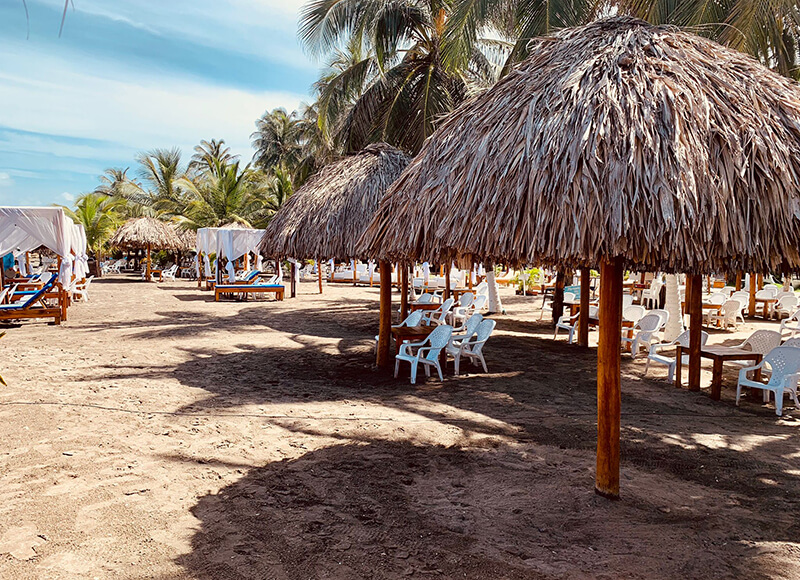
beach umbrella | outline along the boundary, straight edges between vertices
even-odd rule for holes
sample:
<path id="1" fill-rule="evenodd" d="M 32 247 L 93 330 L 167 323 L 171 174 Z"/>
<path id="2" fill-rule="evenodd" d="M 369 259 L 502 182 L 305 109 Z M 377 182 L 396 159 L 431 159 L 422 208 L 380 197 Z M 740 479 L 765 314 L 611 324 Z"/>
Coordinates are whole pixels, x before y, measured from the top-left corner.
<path id="1" fill-rule="evenodd" d="M 463 104 L 445 120 L 387 194 L 362 241 L 363 251 L 384 260 L 411 259 L 518 264 L 535 263 L 572 268 L 601 267 L 600 342 L 598 352 L 598 448 L 596 489 L 603 495 L 616 496 L 619 490 L 620 344 L 622 276 L 625 269 L 690 273 L 687 300 L 691 311 L 690 385 L 699 388 L 700 319 L 700 273 L 800 268 L 800 92 L 796 83 L 773 72 L 747 56 L 690 33 L 625 17 L 614 17 L 531 41 L 529 56 L 497 84 Z"/>
<path id="2" fill-rule="evenodd" d="M 374 215 L 380 200 L 410 161 L 410 157 L 398 149 L 382 143 L 370 145 L 358 153 L 348 156 L 328 165 L 295 192 L 276 213 L 266 228 L 260 247 L 261 252 L 265 257 L 280 258 L 315 259 L 319 264 L 328 259 L 353 259 L 370 258 L 369 254 L 358 252 L 356 243 Z M 381 263 L 381 288 L 388 274 L 388 292 L 391 290 L 391 265 Z M 319 289 L 322 293 L 322 275 L 320 266 Z"/>
<path id="3" fill-rule="evenodd" d="M 144 249 L 146 253 L 146 268 L 145 279 L 151 281 L 151 249 L 177 249 L 181 247 L 182 243 L 175 229 L 171 224 L 149 217 L 140 217 L 129 220 L 117 230 L 109 241 L 109 245 L 125 249 Z"/>

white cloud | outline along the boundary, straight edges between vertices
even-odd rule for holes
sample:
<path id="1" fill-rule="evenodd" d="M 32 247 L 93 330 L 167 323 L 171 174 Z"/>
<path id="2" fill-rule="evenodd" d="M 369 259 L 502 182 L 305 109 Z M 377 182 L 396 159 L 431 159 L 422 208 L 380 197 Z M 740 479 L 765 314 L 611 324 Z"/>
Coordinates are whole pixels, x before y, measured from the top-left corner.
<path id="1" fill-rule="evenodd" d="M 10 174 L 6 172 L 0 172 L 0 187 L 8 187 L 13 186 L 14 182 Z"/>
<path id="2" fill-rule="evenodd" d="M 76 198 L 75 195 L 72 194 L 68 192 L 64 192 L 61 194 L 62 198 L 69 202 L 74 202 Z"/>
<path id="3" fill-rule="evenodd" d="M 249 139 L 256 119 L 266 110 L 281 106 L 292 109 L 307 97 L 298 94 L 263 91 L 250 91 L 214 85 L 172 75 L 147 73 L 121 68 L 113 70 L 103 67 L 99 70 L 82 60 L 80 64 L 50 55 L 29 52 L 24 59 L 13 58 L 14 50 L 0 45 L 0 61 L 6 63 L 0 73 L 0 126 L 23 131 L 103 141 L 121 149 L 146 149 L 176 145 L 189 149 L 202 139 L 222 138 L 247 160 L 251 153 Z M 93 157 L 95 146 L 61 144 L 63 154 L 86 158 Z M 25 140 L 31 148 L 38 149 L 41 145 L 33 136 Z"/>

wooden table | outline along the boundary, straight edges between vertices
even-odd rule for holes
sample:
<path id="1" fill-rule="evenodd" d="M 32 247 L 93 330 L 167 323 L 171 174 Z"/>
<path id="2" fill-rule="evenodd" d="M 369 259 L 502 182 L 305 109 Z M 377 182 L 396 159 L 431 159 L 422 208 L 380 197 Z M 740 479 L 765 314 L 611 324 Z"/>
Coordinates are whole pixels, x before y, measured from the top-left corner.
<path id="1" fill-rule="evenodd" d="M 417 342 L 426 339 L 433 331 L 436 327 L 435 325 L 421 326 L 412 326 L 392 327 L 391 331 L 396 343 L 396 354 L 399 354 L 401 344 L 404 342 Z"/>
<path id="2" fill-rule="evenodd" d="M 432 302 L 428 303 L 412 302 L 410 305 L 410 311 L 412 312 L 418 310 L 430 311 L 438 309 L 442 304 Z"/>
<path id="3" fill-rule="evenodd" d="M 776 303 L 778 298 L 755 298 L 756 304 L 763 303 L 762 312 L 762 316 L 765 320 L 769 318 L 768 313 L 769 308 L 770 310 L 770 305 Z M 751 316 L 755 316 L 755 313 L 751 313 Z"/>
<path id="4" fill-rule="evenodd" d="M 723 363 L 727 361 L 742 360 L 751 360 L 754 364 L 758 364 L 762 358 L 762 354 L 743 349 L 739 347 L 733 347 L 717 345 L 706 345 L 701 348 L 701 357 L 710 358 L 713 362 L 713 371 L 711 389 L 711 398 L 719 401 L 721 394 Z M 682 357 L 683 351 L 689 352 L 689 348 L 676 345 L 676 366 L 675 383 L 676 387 L 682 387 Z M 755 380 L 760 379 L 760 369 L 755 372 Z"/>
<path id="5" fill-rule="evenodd" d="M 462 295 L 467 293 L 471 293 L 475 292 L 472 289 L 468 288 L 457 288 L 455 289 L 451 289 L 451 293 L 454 300 L 458 301 Z"/>

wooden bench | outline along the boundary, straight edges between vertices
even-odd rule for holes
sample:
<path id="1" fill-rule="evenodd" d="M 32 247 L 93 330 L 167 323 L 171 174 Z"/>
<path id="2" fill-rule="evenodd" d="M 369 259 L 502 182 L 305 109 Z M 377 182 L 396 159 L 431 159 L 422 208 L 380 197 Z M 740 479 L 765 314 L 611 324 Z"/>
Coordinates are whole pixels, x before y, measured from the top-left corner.
<path id="1" fill-rule="evenodd" d="M 219 301 L 221 294 L 240 294 L 263 293 L 275 293 L 276 300 L 282 301 L 284 298 L 285 286 L 274 284 L 270 285 L 262 284 L 227 284 L 225 285 L 215 285 L 215 301 Z"/>

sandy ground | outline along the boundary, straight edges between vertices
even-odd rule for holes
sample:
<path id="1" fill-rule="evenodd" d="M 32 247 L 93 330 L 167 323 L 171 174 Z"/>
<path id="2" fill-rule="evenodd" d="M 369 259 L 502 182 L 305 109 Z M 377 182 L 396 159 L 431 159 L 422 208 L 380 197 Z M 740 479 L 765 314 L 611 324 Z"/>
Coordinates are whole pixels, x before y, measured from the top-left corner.
<path id="1" fill-rule="evenodd" d="M 12 328 L 0 343 L 1 371 L 10 385 L 0 389 L 0 578 L 207 578 L 212 579 L 499 578 L 800 578 L 800 413 L 789 407 L 781 420 L 771 408 L 748 402 L 738 409 L 732 404 L 735 370 L 727 373 L 722 402 L 666 384 L 663 366 L 642 377 L 644 360 L 623 359 L 622 501 L 610 502 L 593 494 L 596 352 L 555 341 L 529 299 L 504 294 L 507 311 L 486 351 L 491 374 L 476 373 L 412 386 L 372 370 L 372 344 L 377 316 L 377 289 L 336 286 L 317 296 L 305 283 L 297 300 L 217 303 L 189 282 L 149 284 L 118 276 L 93 283 L 91 303 L 74 305 L 68 322 L 59 327 L 31 321 Z M 732 341 L 765 324 L 750 322 L 737 333 L 714 334 L 710 342 Z"/>

